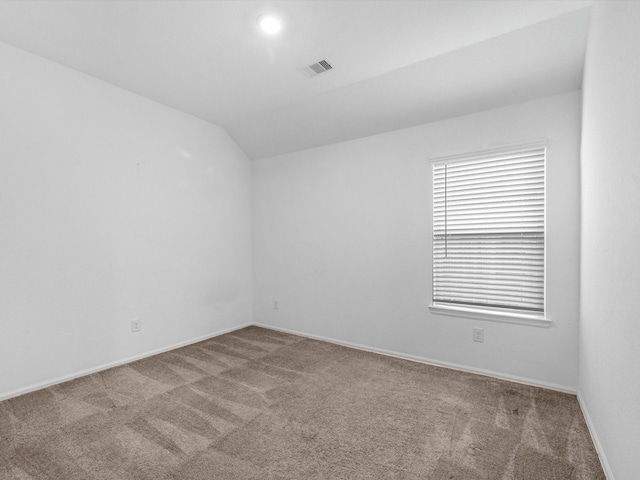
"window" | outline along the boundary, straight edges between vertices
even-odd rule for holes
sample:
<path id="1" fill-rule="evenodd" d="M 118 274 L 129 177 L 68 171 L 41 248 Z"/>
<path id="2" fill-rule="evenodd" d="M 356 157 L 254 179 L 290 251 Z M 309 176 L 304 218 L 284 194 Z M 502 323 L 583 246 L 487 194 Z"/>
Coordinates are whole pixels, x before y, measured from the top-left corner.
<path id="1" fill-rule="evenodd" d="M 436 159 L 433 163 L 433 307 L 440 307 L 521 316 L 544 316 L 545 304 L 545 168 L 546 146 L 523 146 L 507 150 L 493 150 L 465 156 Z"/>

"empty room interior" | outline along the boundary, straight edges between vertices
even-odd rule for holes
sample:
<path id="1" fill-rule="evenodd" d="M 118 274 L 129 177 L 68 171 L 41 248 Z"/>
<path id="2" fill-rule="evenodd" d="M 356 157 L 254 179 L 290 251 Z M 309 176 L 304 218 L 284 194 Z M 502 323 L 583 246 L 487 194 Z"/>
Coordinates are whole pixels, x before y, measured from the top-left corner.
<path id="1" fill-rule="evenodd" d="M 0 479 L 341 479 L 632 480 L 640 477 L 640 321 L 640 2 L 611 0 L 311 1 L 24 1 L 0 1 Z"/>

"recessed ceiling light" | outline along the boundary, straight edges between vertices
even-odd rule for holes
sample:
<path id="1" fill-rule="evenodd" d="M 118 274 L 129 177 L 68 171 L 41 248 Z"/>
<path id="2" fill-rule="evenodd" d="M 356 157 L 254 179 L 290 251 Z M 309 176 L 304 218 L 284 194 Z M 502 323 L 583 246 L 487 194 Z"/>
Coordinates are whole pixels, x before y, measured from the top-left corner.
<path id="1" fill-rule="evenodd" d="M 258 17 L 258 24 L 263 31 L 269 34 L 274 34 L 281 30 L 281 23 L 278 18 L 271 14 L 265 14 Z"/>

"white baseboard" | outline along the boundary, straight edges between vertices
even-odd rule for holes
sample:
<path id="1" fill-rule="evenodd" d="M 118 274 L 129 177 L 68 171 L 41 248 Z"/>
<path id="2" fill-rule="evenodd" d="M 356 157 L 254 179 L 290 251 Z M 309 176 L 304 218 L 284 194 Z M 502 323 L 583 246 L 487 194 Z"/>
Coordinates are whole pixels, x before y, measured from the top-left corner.
<path id="1" fill-rule="evenodd" d="M 598 436 L 583 397 L 580 391 L 578 391 L 577 396 L 578 402 L 589 431 L 605 475 L 608 480 L 614 480 L 613 474 L 608 462 L 601 443 Z"/>
<path id="2" fill-rule="evenodd" d="M 320 340 L 344 346 L 403 359 L 422 363 L 430 365 L 448 368 L 514 382 L 531 386 L 539 387 L 571 394 L 577 393 L 575 388 L 560 385 L 493 371 L 438 360 L 425 357 L 417 356 L 355 343 L 317 335 L 310 334 L 290 329 L 282 328 L 260 323 L 254 323 L 253 325 L 264 328 L 279 331 L 313 339 Z"/>
<path id="3" fill-rule="evenodd" d="M 251 322 L 216 332 L 165 347 L 115 361 L 35 384 L 5 393 L 0 393 L 0 401 L 4 400 L 81 377 L 148 357 L 205 340 L 253 325 L 264 328 L 328 342 L 348 347 L 418 362 L 482 375 L 532 386 L 540 387 L 572 394 L 577 394 L 575 389 L 560 385 L 473 367 L 438 360 L 369 346 L 318 335 L 308 334 L 297 330 L 282 328 L 260 323 Z"/>
<path id="4" fill-rule="evenodd" d="M 607 480 L 615 480 L 610 467 L 581 393 L 572 388 L 560 385 L 502 373 L 431 359 L 363 345 L 318 335 L 309 334 L 294 330 L 254 322 L 255 326 L 297 335 L 302 337 L 320 340 L 340 345 L 399 358 L 418 362 L 482 375 L 532 386 L 545 388 L 576 395 L 579 404 Z"/>
<path id="5" fill-rule="evenodd" d="M 260 323 L 252 322 L 233 327 L 157 349 L 94 367 L 11 391 L 0 395 L 0 401 L 5 400 L 48 387 L 135 361 L 182 347 L 196 343 L 253 325 L 264 328 L 328 342 L 352 348 L 436 366 L 482 375 L 532 386 L 544 388 L 577 395 L 577 399 L 595 447 L 607 480 L 614 480 L 612 472 L 583 398 L 580 392 L 572 388 L 555 384 L 478 368 L 417 356 L 369 346 L 318 335 L 308 334 L 300 331 L 278 327 Z"/>
<path id="6" fill-rule="evenodd" d="M 5 393 L 0 393 L 0 401 L 6 400 L 18 396 L 65 382 L 84 376 L 102 371 L 138 360 L 162 353 L 202 341 L 250 326 L 253 323 L 247 323 L 242 325 L 233 327 L 168 346 L 157 349 L 87 369 L 28 386 Z"/>

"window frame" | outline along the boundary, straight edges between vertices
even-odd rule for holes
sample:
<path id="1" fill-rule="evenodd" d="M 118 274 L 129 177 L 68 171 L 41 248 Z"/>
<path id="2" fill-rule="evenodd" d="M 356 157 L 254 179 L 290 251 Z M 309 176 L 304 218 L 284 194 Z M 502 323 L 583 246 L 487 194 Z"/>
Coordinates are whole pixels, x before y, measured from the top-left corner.
<path id="1" fill-rule="evenodd" d="M 431 294 L 429 305 L 431 313 L 447 316 L 520 324 L 541 327 L 551 327 L 552 321 L 548 316 L 547 269 L 548 250 L 547 246 L 548 234 L 547 209 L 548 203 L 547 178 L 547 168 L 550 143 L 546 138 L 526 143 L 511 144 L 489 149 L 485 149 L 454 155 L 430 158 L 431 172 L 430 178 L 432 191 L 431 200 Z M 544 221 L 544 231 L 543 288 L 543 312 L 531 312 L 503 307 L 485 307 L 473 305 L 459 305 L 434 302 L 434 285 L 435 281 L 434 272 L 434 207 L 435 203 L 434 178 L 434 167 L 437 165 L 485 159 L 492 156 L 521 153 L 533 149 L 544 149 L 544 175 L 543 179 L 544 191 L 543 209 Z"/>

